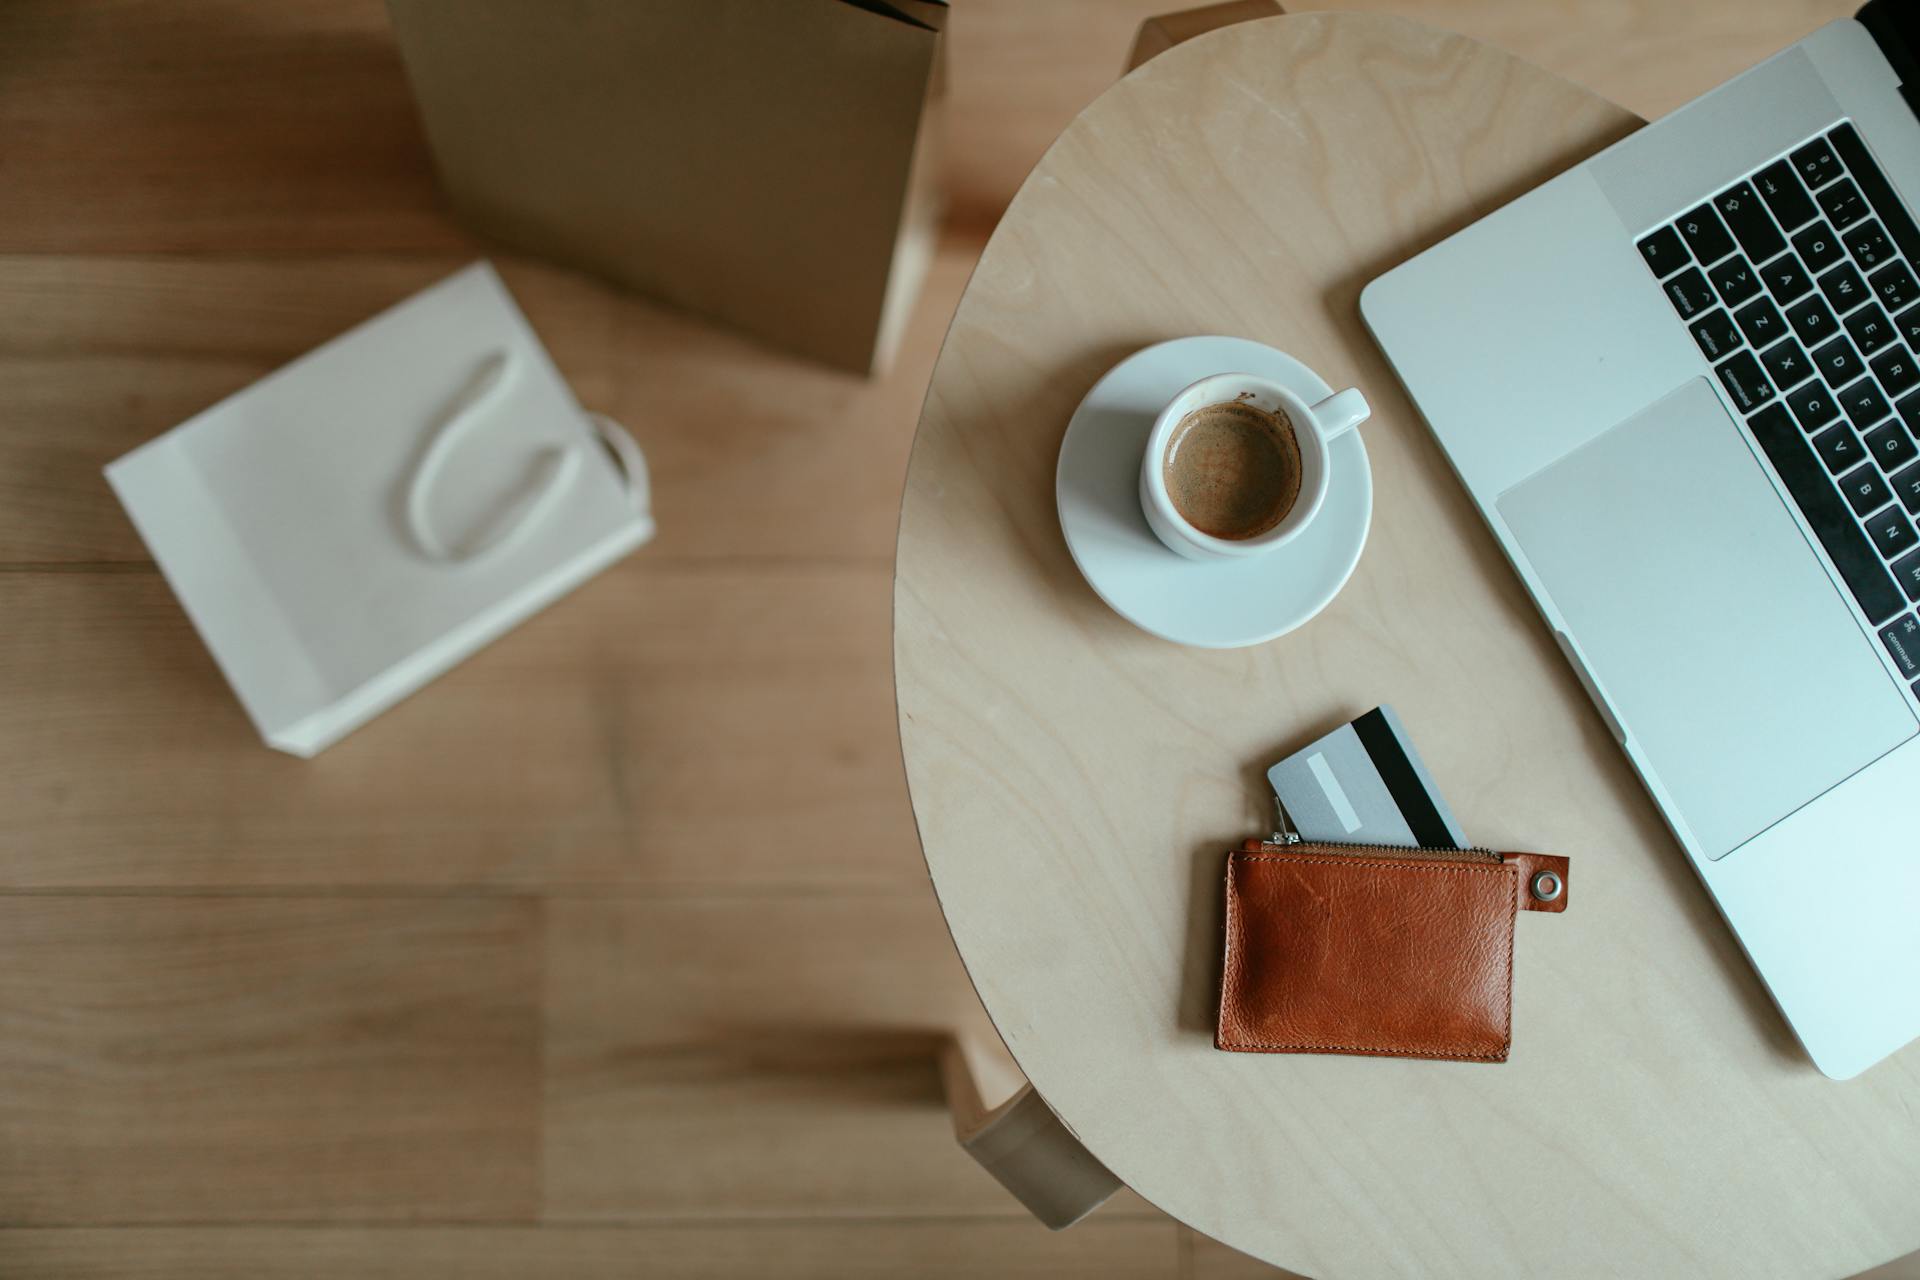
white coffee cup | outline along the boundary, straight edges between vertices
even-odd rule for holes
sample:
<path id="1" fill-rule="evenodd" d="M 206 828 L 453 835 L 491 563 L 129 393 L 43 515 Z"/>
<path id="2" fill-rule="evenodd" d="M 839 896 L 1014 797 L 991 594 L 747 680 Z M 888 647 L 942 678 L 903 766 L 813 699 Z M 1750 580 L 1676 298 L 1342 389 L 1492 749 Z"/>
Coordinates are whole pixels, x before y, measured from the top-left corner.
<path id="1" fill-rule="evenodd" d="M 1195 560 L 1253 556 L 1281 546 L 1305 529 L 1321 509 L 1331 485 L 1332 442 L 1370 417 L 1370 407 L 1358 389 L 1349 388 L 1310 405 L 1281 384 L 1246 373 L 1220 373 L 1198 380 L 1177 394 L 1158 415 L 1147 442 L 1140 471 L 1139 492 L 1144 515 L 1156 536 L 1172 551 Z M 1283 414 L 1291 423 L 1300 454 L 1301 480 L 1298 496 L 1286 516 L 1271 528 L 1246 539 L 1225 539 L 1201 531 L 1180 514 L 1166 488 L 1164 464 L 1168 446 L 1177 426 L 1196 409 L 1236 401 L 1265 412 Z"/>

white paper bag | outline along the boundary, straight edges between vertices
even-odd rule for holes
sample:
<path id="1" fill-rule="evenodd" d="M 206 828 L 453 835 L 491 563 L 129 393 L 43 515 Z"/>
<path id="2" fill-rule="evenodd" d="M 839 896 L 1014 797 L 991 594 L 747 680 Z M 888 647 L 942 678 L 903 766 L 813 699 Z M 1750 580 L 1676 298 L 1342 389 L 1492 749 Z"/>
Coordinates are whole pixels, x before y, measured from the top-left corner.
<path id="1" fill-rule="evenodd" d="M 621 428 L 583 412 L 491 266 L 481 262 L 414 296 L 107 466 L 106 476 L 252 720 L 270 746 L 309 757 L 647 540 L 653 531 L 644 462 Z"/>

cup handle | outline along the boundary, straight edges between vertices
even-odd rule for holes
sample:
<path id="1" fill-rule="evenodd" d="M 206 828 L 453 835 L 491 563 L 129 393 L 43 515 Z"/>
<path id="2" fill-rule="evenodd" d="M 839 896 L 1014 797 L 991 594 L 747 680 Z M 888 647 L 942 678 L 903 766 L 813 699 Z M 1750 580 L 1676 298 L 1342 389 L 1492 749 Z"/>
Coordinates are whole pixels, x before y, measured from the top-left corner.
<path id="1" fill-rule="evenodd" d="M 1311 406 L 1311 413 L 1315 427 L 1323 442 L 1330 444 L 1336 439 L 1365 421 L 1371 414 L 1370 406 L 1358 388 L 1347 388 Z"/>

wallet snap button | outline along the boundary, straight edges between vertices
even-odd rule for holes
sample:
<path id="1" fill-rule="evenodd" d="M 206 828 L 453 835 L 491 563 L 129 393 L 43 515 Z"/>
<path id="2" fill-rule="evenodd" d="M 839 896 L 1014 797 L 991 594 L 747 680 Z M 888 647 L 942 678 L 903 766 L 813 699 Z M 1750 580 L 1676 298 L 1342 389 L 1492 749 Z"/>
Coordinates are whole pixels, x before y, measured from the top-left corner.
<path id="1" fill-rule="evenodd" d="M 1552 902 L 1560 896 L 1563 886 L 1561 879 L 1555 872 L 1543 870 L 1536 873 L 1531 879 L 1530 890 L 1535 899 L 1544 902 Z"/>

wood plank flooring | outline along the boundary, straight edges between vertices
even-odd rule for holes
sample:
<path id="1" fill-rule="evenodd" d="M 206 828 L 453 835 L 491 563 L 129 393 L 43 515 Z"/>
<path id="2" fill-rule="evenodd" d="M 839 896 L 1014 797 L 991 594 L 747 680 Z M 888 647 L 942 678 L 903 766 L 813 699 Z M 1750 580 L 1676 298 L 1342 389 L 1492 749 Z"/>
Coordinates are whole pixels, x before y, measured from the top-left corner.
<path id="1" fill-rule="evenodd" d="M 87 897 L 0 897 L 0 1202 L 9 1223 L 487 1220 L 527 1220 L 538 1208 L 542 1109 L 543 913 L 537 901 L 503 898 Z"/>
<path id="2" fill-rule="evenodd" d="M 300 1280 L 317 1275 L 353 1276 L 360 1280 L 522 1280 L 540 1275 L 582 1280 L 626 1280 L 637 1275 L 716 1280 L 775 1274 L 800 1280 L 975 1280 L 1050 1280 L 1077 1275 L 1112 1280 L 1152 1280 L 1176 1273 L 1183 1261 L 1179 1242 L 1164 1223 L 1101 1217 L 1054 1236 L 1020 1221 L 953 1218 L 914 1220 L 823 1219 L 801 1222 L 680 1223 L 643 1229 L 446 1227 L 316 1229 L 312 1227 L 72 1229 L 0 1233 L 0 1273 L 52 1280 L 85 1280 L 126 1273 L 129 1259 L 137 1259 L 141 1280 Z"/>
<path id="3" fill-rule="evenodd" d="M 954 11 L 951 150 L 956 219 L 894 371 L 870 383 L 819 370 L 564 271 L 497 253 L 505 278 L 583 401 L 630 424 L 652 463 L 661 533 L 656 542 L 310 763 L 261 747 L 98 473 L 103 463 L 487 250 L 444 214 L 379 0 L 11 0 L 0 8 L 0 782 L 0 1277 L 978 1276 L 1233 1277 L 1266 1271 L 1124 1194 L 1072 1232 L 1044 1233 L 952 1144 L 932 1060 L 940 1034 L 987 1028 L 927 889 L 902 782 L 891 702 L 889 584 L 898 490 L 927 373 L 986 228 L 1052 134 L 1116 74 L 1139 20 L 1170 0 L 959 0 Z M 1845 7 L 1820 0 L 1689 6 L 1622 0 L 1408 0 L 1408 12 L 1507 43 L 1644 110 L 1669 106 Z"/>

